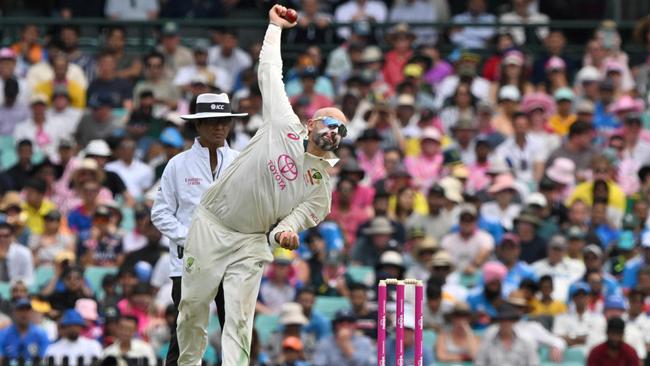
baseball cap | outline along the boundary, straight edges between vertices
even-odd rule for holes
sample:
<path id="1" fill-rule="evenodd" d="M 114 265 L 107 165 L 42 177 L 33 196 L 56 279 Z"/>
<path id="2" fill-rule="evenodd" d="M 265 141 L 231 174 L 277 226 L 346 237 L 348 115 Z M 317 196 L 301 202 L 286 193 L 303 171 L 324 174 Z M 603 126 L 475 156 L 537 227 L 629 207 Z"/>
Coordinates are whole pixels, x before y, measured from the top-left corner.
<path id="1" fill-rule="evenodd" d="M 576 113 L 586 113 L 591 114 L 595 113 L 595 106 L 593 102 L 585 99 L 578 103 L 576 107 Z"/>
<path id="2" fill-rule="evenodd" d="M 577 294 L 579 293 L 588 294 L 591 292 L 591 289 L 587 283 L 583 281 L 580 281 L 573 284 L 570 289 L 570 298 L 572 298 Z"/>
<path id="3" fill-rule="evenodd" d="M 557 248 L 564 249 L 567 247 L 567 242 L 565 238 L 563 236 L 559 235 L 554 235 L 549 241 L 549 247 L 553 248 Z"/>
<path id="4" fill-rule="evenodd" d="M 162 28 L 162 34 L 165 36 L 174 36 L 178 34 L 179 33 L 179 29 L 178 25 L 174 22 L 169 21 L 164 24 Z"/>
<path id="5" fill-rule="evenodd" d="M 85 156 L 92 156 L 111 157 L 111 150 L 108 144 L 105 140 L 97 139 L 89 142 L 84 150 Z"/>
<path id="6" fill-rule="evenodd" d="M 574 98 L 574 94 L 572 90 L 570 88 L 566 87 L 562 87 L 557 90 L 554 94 L 554 99 L 557 101 L 565 101 L 563 100 L 572 101 Z"/>
<path id="7" fill-rule="evenodd" d="M 357 319 L 355 315 L 352 311 L 351 309 L 341 309 L 336 312 L 333 322 L 335 324 L 342 322 L 356 322 Z"/>
<path id="8" fill-rule="evenodd" d="M 85 326 L 85 322 L 83 318 L 79 312 L 73 309 L 69 309 L 64 312 L 60 324 L 62 326 L 75 326 L 73 325 L 81 326 Z"/>
<path id="9" fill-rule="evenodd" d="M 296 351 L 301 351 L 303 348 L 302 342 L 299 337 L 292 336 L 288 336 L 290 337 L 285 338 L 282 343 L 282 348 L 285 349 L 287 348 Z"/>
<path id="10" fill-rule="evenodd" d="M 441 135 L 439 131 L 435 128 L 431 127 L 427 128 L 426 128 L 422 131 L 421 138 L 423 140 L 427 139 L 434 140 L 440 142 L 441 140 Z"/>
<path id="11" fill-rule="evenodd" d="M 162 132 L 160 136 L 160 140 L 163 144 L 179 149 L 184 146 L 184 140 L 180 132 L 174 127 L 166 127 Z"/>
<path id="12" fill-rule="evenodd" d="M 546 62 L 545 67 L 546 71 L 557 70 L 562 70 L 566 69 L 566 65 L 565 61 L 561 58 L 556 56 L 553 56 Z"/>
<path id="13" fill-rule="evenodd" d="M 510 232 L 504 234 L 501 241 L 501 245 L 502 245 L 506 242 L 511 242 L 517 245 L 521 244 L 520 243 L 520 239 L 517 234 Z"/>
<path id="14" fill-rule="evenodd" d="M 461 216 L 465 214 L 468 214 L 474 217 L 477 217 L 477 211 L 476 206 L 475 206 L 471 204 L 462 204 L 459 209 L 459 216 Z"/>
<path id="15" fill-rule="evenodd" d="M 632 250 L 635 246 L 635 240 L 634 233 L 631 231 L 627 230 L 622 232 L 619 238 L 617 245 L 618 248 L 622 250 Z"/>
<path id="16" fill-rule="evenodd" d="M 601 248 L 598 245 L 594 244 L 589 244 L 583 249 L 583 253 L 585 254 L 587 253 L 591 253 L 599 257 L 601 257 L 603 256 L 603 252 Z"/>
<path id="17" fill-rule="evenodd" d="M 14 307 L 16 310 L 29 309 L 31 310 L 32 308 L 31 301 L 27 298 L 21 298 L 15 302 Z"/>
<path id="18" fill-rule="evenodd" d="M 32 95 L 30 99 L 30 105 L 39 104 L 46 104 L 50 101 L 49 100 L 48 96 L 42 93 L 36 93 Z"/>
<path id="19" fill-rule="evenodd" d="M 585 233 L 580 227 L 576 226 L 572 226 L 568 229 L 567 233 L 567 237 L 570 239 L 584 239 L 586 235 L 585 234 Z"/>
<path id="20" fill-rule="evenodd" d="M 18 57 L 13 49 L 12 49 L 8 47 L 5 47 L 0 49 L 0 59 L 10 59 L 14 60 Z"/>
<path id="21" fill-rule="evenodd" d="M 58 210 L 54 209 L 52 210 L 50 210 L 44 217 L 45 220 L 57 220 L 57 221 L 61 219 L 61 214 Z"/>
<path id="22" fill-rule="evenodd" d="M 547 201 L 546 197 L 542 194 L 538 192 L 533 192 L 535 193 L 530 194 L 525 200 L 526 205 L 529 206 L 533 206 L 533 205 L 541 207 L 546 207 L 547 205 Z"/>
<path id="23" fill-rule="evenodd" d="M 507 100 L 512 101 L 518 102 L 521 98 L 521 94 L 518 88 L 512 85 L 507 85 L 502 87 L 499 91 L 498 98 L 501 101 Z"/>

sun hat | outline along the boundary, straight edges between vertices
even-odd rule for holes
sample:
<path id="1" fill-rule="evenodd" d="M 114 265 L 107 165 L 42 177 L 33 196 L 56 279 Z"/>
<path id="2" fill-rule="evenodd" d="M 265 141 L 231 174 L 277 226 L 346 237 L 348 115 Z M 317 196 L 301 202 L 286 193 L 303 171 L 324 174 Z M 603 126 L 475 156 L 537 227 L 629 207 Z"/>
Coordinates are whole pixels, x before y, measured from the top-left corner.
<path id="1" fill-rule="evenodd" d="M 552 56 L 554 57 L 549 58 L 545 65 L 545 69 L 548 73 L 548 71 L 559 70 L 564 70 L 566 69 L 566 65 L 565 61 L 561 58 L 557 56 Z"/>
<path id="2" fill-rule="evenodd" d="M 87 298 L 77 299 L 74 310 L 75 309 L 83 318 L 87 320 L 96 321 L 98 318 L 97 303 L 92 299 Z"/>
<path id="3" fill-rule="evenodd" d="M 500 192 L 506 190 L 515 190 L 515 185 L 514 179 L 512 175 L 508 173 L 497 175 L 495 179 L 493 184 L 488 188 L 488 193 L 492 194 Z"/>
<path id="4" fill-rule="evenodd" d="M 362 233 L 368 235 L 385 234 L 393 234 L 394 230 L 390 221 L 388 218 L 381 216 L 374 218 L 370 223 L 369 227 L 363 229 Z"/>
<path id="5" fill-rule="evenodd" d="M 555 159 L 550 167 L 546 171 L 546 176 L 555 182 L 566 185 L 573 185 L 575 182 L 575 163 L 571 160 L 567 158 L 560 157 Z"/>
<path id="6" fill-rule="evenodd" d="M 517 102 L 519 102 L 521 98 L 521 93 L 518 88 L 512 85 L 506 85 L 500 88 L 498 95 L 498 100 L 501 101 L 507 100 Z"/>
<path id="7" fill-rule="evenodd" d="M 643 112 L 644 106 L 644 102 L 640 99 L 635 99 L 627 95 L 621 97 L 614 103 L 609 107 L 609 113 L 617 113 L 625 111 L 638 112 Z"/>
<path id="8" fill-rule="evenodd" d="M 512 51 L 508 51 L 504 54 L 502 63 L 505 65 L 513 65 L 522 66 L 524 63 L 524 57 L 523 53 L 517 50 L 510 50 Z"/>
<path id="9" fill-rule="evenodd" d="M 198 95 L 196 102 L 196 113 L 180 116 L 186 120 L 194 120 L 206 118 L 218 118 L 247 116 L 249 113 L 232 113 L 230 101 L 228 95 L 225 93 L 218 94 L 208 93 Z"/>
<path id="10" fill-rule="evenodd" d="M 443 250 L 439 250 L 434 255 L 431 261 L 431 266 L 434 267 L 449 266 L 453 266 L 454 262 L 452 257 L 451 256 L 447 251 Z"/>
<path id="11" fill-rule="evenodd" d="M 548 203 L 546 198 L 542 193 L 538 192 L 533 192 L 525 198 L 525 202 L 526 206 L 533 206 L 546 207 Z"/>
<path id="12" fill-rule="evenodd" d="M 554 113 L 555 109 L 555 101 L 548 94 L 540 92 L 534 92 L 524 96 L 521 103 L 521 108 L 524 113 L 530 113 L 537 109 L 541 109 L 546 115 L 550 115 Z"/>
<path id="13" fill-rule="evenodd" d="M 303 313 L 302 306 L 298 303 L 292 302 L 282 304 L 279 316 L 279 323 L 283 325 L 292 325 L 296 324 L 301 325 L 306 325 L 310 322 Z"/>
<path id="14" fill-rule="evenodd" d="M 94 156 L 111 157 L 111 150 L 108 144 L 105 140 L 97 139 L 90 141 L 84 150 L 84 156 Z"/>
<path id="15" fill-rule="evenodd" d="M 431 127 L 427 127 L 422 131 L 421 136 L 420 135 L 422 141 L 423 140 L 427 139 L 436 141 L 440 142 L 442 137 L 441 134 L 438 129 Z"/>

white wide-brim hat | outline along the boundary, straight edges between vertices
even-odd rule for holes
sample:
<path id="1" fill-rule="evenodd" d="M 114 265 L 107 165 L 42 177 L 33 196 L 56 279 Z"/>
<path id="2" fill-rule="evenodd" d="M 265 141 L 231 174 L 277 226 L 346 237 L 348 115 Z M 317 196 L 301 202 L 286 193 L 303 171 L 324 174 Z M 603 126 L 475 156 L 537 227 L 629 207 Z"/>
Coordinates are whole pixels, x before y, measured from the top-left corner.
<path id="1" fill-rule="evenodd" d="M 208 93 L 198 95 L 196 102 L 196 109 L 194 114 L 182 115 L 180 117 L 186 120 L 194 120 L 208 118 L 241 117 L 247 116 L 247 113 L 232 113 L 231 106 L 228 95 L 225 93 L 218 94 Z"/>

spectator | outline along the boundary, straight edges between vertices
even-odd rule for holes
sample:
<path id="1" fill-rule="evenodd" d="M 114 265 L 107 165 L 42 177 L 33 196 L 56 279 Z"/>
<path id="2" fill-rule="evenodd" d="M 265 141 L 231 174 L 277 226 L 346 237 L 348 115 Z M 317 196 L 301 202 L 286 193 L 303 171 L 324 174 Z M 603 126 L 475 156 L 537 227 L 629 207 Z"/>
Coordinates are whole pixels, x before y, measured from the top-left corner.
<path id="1" fill-rule="evenodd" d="M 555 235 L 549 240 L 547 250 L 547 256 L 533 263 L 532 267 L 538 277 L 540 277 L 540 287 L 542 287 L 541 278 L 548 276 L 552 279 L 551 286 L 553 288 L 552 299 L 563 301 L 568 300 L 568 293 L 570 284 L 580 279 L 584 270 L 584 266 L 581 266 L 571 260 L 566 256 L 567 250 L 567 242 L 566 238 L 560 235 Z"/>
<path id="2" fill-rule="evenodd" d="M 346 80 L 353 70 L 353 58 L 356 62 L 361 58 L 364 48 L 368 42 L 371 31 L 371 26 L 369 22 L 365 21 L 358 21 L 353 24 L 349 38 L 343 43 L 332 51 L 329 56 L 325 72 L 332 80 L 335 84 L 339 86 L 343 85 Z"/>
<path id="3" fill-rule="evenodd" d="M 495 16 L 487 12 L 486 0 L 467 0 L 467 11 L 456 15 L 452 18 L 452 22 L 459 25 L 452 28 L 450 38 L 453 43 L 460 48 L 475 49 L 484 49 L 495 34 L 494 28 L 488 27 L 463 27 L 462 23 L 475 23 L 494 24 L 496 20 Z"/>
<path id="4" fill-rule="evenodd" d="M 595 155 L 590 165 L 592 174 L 592 179 L 577 185 L 566 203 L 570 205 L 577 201 L 581 201 L 590 206 L 594 204 L 596 200 L 601 200 L 607 203 L 607 218 L 613 222 L 615 222 L 618 227 L 625 209 L 625 194 L 615 180 L 616 169 L 604 155 Z"/>
<path id="5" fill-rule="evenodd" d="M 67 92 L 71 105 L 75 108 L 81 109 L 85 108 L 86 102 L 86 94 L 85 85 L 80 84 L 78 81 L 72 79 L 68 79 L 68 73 L 69 63 L 68 56 L 62 52 L 52 56 L 50 61 L 53 73 L 53 78 L 49 80 L 40 83 L 34 86 L 33 91 L 47 96 L 47 101 L 51 103 L 55 88 L 63 88 Z"/>
<path id="6" fill-rule="evenodd" d="M 146 358 L 147 362 L 152 365 L 156 363 L 156 358 L 153 348 L 146 342 L 135 337 L 138 326 L 138 321 L 135 317 L 121 315 L 118 324 L 116 342 L 103 350 L 102 357 L 106 358 L 107 356 L 133 358 Z"/>
<path id="7" fill-rule="evenodd" d="M 457 196 L 448 189 L 447 191 L 435 183 L 428 191 L 427 197 L 428 211 L 428 215 L 422 215 L 416 214 L 410 221 L 408 226 L 412 228 L 419 228 L 424 229 L 426 235 L 436 240 L 440 240 L 443 236 L 449 232 L 453 225 L 453 212 L 445 208 L 445 200 L 453 199 L 454 200 L 463 200 L 459 193 Z"/>
<path id="8" fill-rule="evenodd" d="M 374 0 L 350 0 L 338 6 L 334 14 L 335 21 L 338 23 L 353 23 L 362 21 L 366 21 L 370 23 L 383 23 L 387 20 L 388 12 L 386 6 L 383 2 Z M 350 36 L 351 30 L 345 26 L 338 29 L 338 35 L 342 38 L 347 40 Z"/>
<path id="9" fill-rule="evenodd" d="M 488 221 L 498 222 L 505 230 L 513 230 L 513 223 L 521 211 L 521 205 L 514 202 L 517 195 L 513 177 L 508 172 L 497 176 L 494 180 L 492 185 L 489 187 L 488 192 L 495 200 L 487 202 L 481 206 L 481 217 Z"/>
<path id="10" fill-rule="evenodd" d="M 546 66 L 549 60 L 554 57 L 557 57 L 561 59 L 567 67 L 569 75 L 573 75 L 576 71 L 577 66 L 575 61 L 565 54 L 566 38 L 562 30 L 556 29 L 551 29 L 548 34 L 543 40 L 545 51 L 543 54 L 536 57 L 533 66 L 532 82 L 537 86 L 542 86 L 546 77 Z"/>
<path id="11" fill-rule="evenodd" d="M 84 114 L 76 130 L 75 138 L 80 146 L 86 146 L 91 140 L 108 138 L 124 124 L 115 116 L 112 109 L 114 104 L 111 95 L 105 92 L 98 92 L 95 96 L 90 99 L 88 103 L 91 110 Z"/>
<path id="12" fill-rule="evenodd" d="M 20 299 L 14 305 L 14 323 L 3 331 L 0 337 L 0 358 L 3 361 L 17 361 L 19 358 L 25 360 L 31 360 L 35 358 L 43 359 L 49 344 L 49 341 L 44 330 L 32 322 L 33 315 L 31 301 L 28 299 Z"/>
<path id="13" fill-rule="evenodd" d="M 102 266 L 119 266 L 123 260 L 123 242 L 122 235 L 118 232 L 116 227 L 110 223 L 110 214 L 109 209 L 105 206 L 100 206 L 93 212 L 91 227 L 87 234 L 79 236 L 79 242 L 77 246 L 77 250 L 80 256 L 80 262 L 85 265 Z"/>
<path id="14" fill-rule="evenodd" d="M 153 170 L 149 166 L 140 161 L 135 158 L 135 141 L 126 137 L 120 143 L 117 152 L 118 160 L 107 164 L 105 170 L 117 173 L 124 182 L 130 195 L 137 198 L 142 196 L 147 188 L 152 186 L 154 177 Z"/>
<path id="15" fill-rule="evenodd" d="M 20 30 L 20 39 L 10 47 L 16 53 L 19 58 L 19 66 L 23 70 L 22 75 L 29 66 L 37 63 L 43 59 L 45 51 L 39 41 L 39 30 L 36 24 L 27 24 Z"/>
<path id="16" fill-rule="evenodd" d="M 499 80 L 492 82 L 490 93 L 490 101 L 493 103 L 499 102 L 498 93 L 503 87 L 508 85 L 516 87 L 520 94 L 520 95 L 524 96 L 533 92 L 533 85 L 525 79 L 527 72 L 525 64 L 525 58 L 523 53 L 517 50 L 509 50 L 504 53 L 499 70 Z"/>
<path id="17" fill-rule="evenodd" d="M 20 280 L 24 281 L 28 286 L 32 282 L 34 274 L 34 269 L 32 256 L 30 251 L 22 245 L 15 242 L 15 230 L 13 226 L 3 221 L 0 225 L 0 281 L 5 282 Z"/>
<path id="18" fill-rule="evenodd" d="M 368 290 L 367 286 L 361 283 L 353 283 L 349 285 L 349 295 L 352 312 L 356 318 L 357 329 L 370 339 L 377 340 L 377 311 L 372 309 L 368 299 Z"/>
<path id="19" fill-rule="evenodd" d="M 45 180 L 34 178 L 26 182 L 24 187 L 25 201 L 22 203 L 21 208 L 25 216 L 25 224 L 33 234 L 42 234 L 44 230 L 44 216 L 51 211 L 55 209 L 55 205 L 48 199 L 44 197 L 47 189 Z"/>
<path id="20" fill-rule="evenodd" d="M 449 133 L 451 131 L 458 125 L 461 118 L 474 114 L 474 112 L 477 106 L 478 100 L 472 93 L 470 84 L 462 82 L 457 85 L 454 95 L 448 99 L 440 113 L 439 117 L 442 124 L 442 128 L 445 133 Z"/>
<path id="21" fill-rule="evenodd" d="M 426 282 L 430 275 L 430 265 L 433 257 L 439 248 L 437 240 L 431 237 L 422 236 L 418 238 L 413 238 L 411 241 L 413 262 L 406 273 L 406 278 L 414 278 Z"/>
<path id="22" fill-rule="evenodd" d="M 507 267 L 507 274 L 502 283 L 502 291 L 505 297 L 507 296 L 513 291 L 519 288 L 521 282 L 525 280 L 531 280 L 536 281 L 537 277 L 532 268 L 524 262 L 519 260 L 520 252 L 521 254 L 520 240 L 515 234 L 507 233 L 503 237 L 500 244 L 497 248 L 496 252 L 498 259 Z"/>
<path id="23" fill-rule="evenodd" d="M 416 322 L 414 314 L 410 313 L 410 306 L 408 311 L 404 314 L 403 324 L 404 328 L 402 344 L 401 346 L 397 346 L 395 337 L 390 337 L 387 342 L 386 348 L 386 365 L 395 366 L 400 364 L 396 359 L 397 347 L 403 347 L 404 360 L 410 360 L 414 359 L 415 347 L 415 334 Z M 430 347 L 423 347 L 422 360 L 422 365 L 429 365 L 433 363 L 434 356 Z M 409 365 L 411 361 L 406 361 L 402 364 Z"/>
<path id="24" fill-rule="evenodd" d="M 284 366 L 308 366 L 308 364 L 302 360 L 306 357 L 302 354 L 303 348 L 302 341 L 297 337 L 286 337 L 282 343 L 282 355 L 280 359 L 282 361 L 277 365 Z"/>
<path id="25" fill-rule="evenodd" d="M 323 338 L 331 333 L 329 320 L 321 313 L 313 308 L 316 300 L 316 290 L 308 285 L 298 290 L 296 296 L 296 302 L 301 305 L 304 316 L 308 319 L 308 323 L 303 328 L 304 332 L 312 336 L 317 341 Z"/>
<path id="26" fill-rule="evenodd" d="M 472 362 L 476 357 L 480 344 L 480 340 L 471 329 L 469 324 L 469 320 L 471 316 L 470 310 L 467 304 L 461 302 L 456 304 L 447 316 L 446 327 L 442 331 L 437 338 L 435 347 L 437 359 L 442 362 Z"/>
<path id="27" fill-rule="evenodd" d="M 553 164 L 554 160 L 561 157 L 569 159 L 575 164 L 576 176 L 584 179 L 591 164 L 592 159 L 595 154 L 591 141 L 593 132 L 593 127 L 587 123 L 577 122 L 572 124 L 569 129 L 568 140 L 560 147 L 551 153 L 546 162 L 547 168 Z"/>
<path id="28" fill-rule="evenodd" d="M 62 363 L 64 358 L 68 359 L 69 365 L 74 366 L 91 363 L 94 358 L 99 358 L 102 352 L 102 346 L 95 340 L 87 338 L 81 335 L 81 331 L 85 327 L 85 323 L 82 317 L 76 310 L 71 309 L 65 311 L 59 323 L 62 335 L 61 339 L 49 346 L 45 354 L 45 358 L 53 358 L 55 364 Z M 81 364 L 78 360 L 82 360 Z"/>
<path id="29" fill-rule="evenodd" d="M 552 297 L 554 290 L 554 285 L 553 278 L 549 275 L 544 275 L 539 280 L 540 298 L 534 298 L 531 303 L 531 315 L 536 316 L 549 316 L 553 317 L 567 312 L 567 307 L 565 302 L 557 300 Z"/>
<path id="30" fill-rule="evenodd" d="M 153 114 L 158 116 L 169 110 L 172 111 L 176 109 L 177 100 L 180 96 L 176 87 L 172 84 L 170 79 L 165 76 L 164 70 L 165 66 L 164 61 L 164 56 L 156 51 L 145 56 L 144 61 L 145 71 L 144 69 L 145 80 L 139 81 L 133 89 L 134 101 L 135 107 L 140 106 L 140 101 L 138 97 L 142 91 L 149 90 L 153 92 L 155 100 L 155 108 Z"/>
<path id="31" fill-rule="evenodd" d="M 341 177 L 336 186 L 336 190 L 333 195 L 333 201 L 331 211 L 329 215 L 329 219 L 337 222 L 344 231 L 346 242 L 352 244 L 356 242 L 356 236 L 357 230 L 362 223 L 366 222 L 369 218 L 368 208 L 361 207 L 353 201 L 359 199 L 359 187 L 355 180 L 350 177 Z"/>
<path id="32" fill-rule="evenodd" d="M 15 90 L 15 96 L 13 93 L 14 102 L 19 102 L 16 104 L 24 105 L 28 104 L 31 93 L 31 87 L 23 77 L 17 73 L 16 67 L 17 63 L 17 54 L 9 47 L 0 48 L 0 86 L 1 90 L 5 90 L 5 84 L 8 80 L 12 79 L 16 81 L 17 85 L 13 86 L 11 90 Z M 5 100 L 5 96 L 0 93 L 0 104 L 9 105 Z M 18 119 L 19 121 L 24 119 Z"/>
<path id="33" fill-rule="evenodd" d="M 584 351 L 587 344 L 594 344 L 594 339 L 600 338 L 600 333 L 604 333 L 605 319 L 600 313 L 593 312 L 588 309 L 588 295 L 591 291 L 588 285 L 584 282 L 579 282 L 570 292 L 569 297 L 572 302 L 568 313 L 558 315 L 553 323 L 553 333 L 563 338 L 569 347 L 579 347 Z"/>
<path id="34" fill-rule="evenodd" d="M 536 11 L 531 10 L 531 0 L 512 0 L 512 11 L 501 15 L 499 19 L 499 23 L 512 23 L 526 25 L 538 24 L 541 25 L 548 23 L 549 17 Z M 501 32 L 512 34 L 514 40 L 517 45 L 532 44 L 540 43 L 549 35 L 549 29 L 543 26 L 539 26 L 531 31 L 529 28 L 512 26 L 508 27 L 502 27 Z"/>
<path id="35" fill-rule="evenodd" d="M 132 88 L 129 81 L 119 76 L 118 59 L 114 51 L 107 50 L 100 53 L 97 57 L 97 77 L 88 85 L 87 92 L 87 99 L 90 107 L 95 108 L 98 101 L 109 100 L 109 105 L 113 108 L 124 108 L 128 110 L 132 109 Z"/>
<path id="36" fill-rule="evenodd" d="M 128 3 L 124 3 L 118 0 L 106 0 L 104 11 L 106 16 L 113 20 L 152 20 L 157 18 L 159 13 L 159 8 L 158 1 L 154 0 L 138 0 Z"/>
<path id="37" fill-rule="evenodd" d="M 640 360 L 635 351 L 631 346 L 623 341 L 626 325 L 624 321 L 619 317 L 615 317 L 607 320 L 607 340 L 593 348 L 588 356 L 587 364 L 589 366 L 609 365 L 613 363 L 628 366 L 635 366 L 641 364 Z"/>
<path id="38" fill-rule="evenodd" d="M 494 318 L 498 325 L 498 329 L 489 336 L 484 338 L 477 354 L 475 364 L 479 366 L 498 365 L 511 364 L 532 366 L 539 365 L 538 355 L 533 341 L 524 333 L 517 331 L 515 326 L 520 318 L 520 314 L 515 307 L 509 304 L 505 304 L 499 307 L 498 315 Z"/>
<path id="39" fill-rule="evenodd" d="M 490 83 L 485 79 L 477 75 L 478 71 L 478 65 L 481 60 L 480 55 L 466 51 L 464 51 L 459 56 L 454 65 L 455 72 L 443 79 L 436 89 L 437 93 L 435 103 L 435 108 L 440 108 L 444 107 L 446 99 L 451 96 L 461 82 L 471 85 L 471 94 L 480 100 L 485 101 L 489 100 Z"/>
<path id="40" fill-rule="evenodd" d="M 223 29 L 221 36 L 220 44 L 211 47 L 208 51 L 208 64 L 214 66 L 222 68 L 230 75 L 234 78 L 238 76 L 242 71 L 247 69 L 252 66 L 252 61 L 250 56 L 245 51 L 238 47 L 238 39 L 237 35 L 233 29 Z"/>
<path id="41" fill-rule="evenodd" d="M 624 332 L 623 340 L 635 350 L 639 359 L 642 360 L 646 358 L 647 352 L 646 350 L 644 336 L 641 332 L 641 330 L 631 323 L 627 323 Z M 610 295 L 605 299 L 604 308 L 604 315 L 607 320 L 614 318 L 619 318 L 623 317 L 626 311 L 626 303 L 624 297 L 617 295 Z M 593 340 L 597 342 L 594 344 L 587 344 L 591 348 L 605 340 L 606 333 L 603 328 L 603 332 L 600 333 L 601 338 Z"/>
<path id="42" fill-rule="evenodd" d="M 379 259 L 384 252 L 393 248 L 398 244 L 392 240 L 391 235 L 395 232 L 389 219 L 381 216 L 377 216 L 371 221 L 369 226 L 362 230 L 362 234 L 367 237 L 359 238 L 353 249 L 352 256 L 352 261 L 361 265 L 370 266 L 374 266 L 379 263 Z"/>
<path id="43" fill-rule="evenodd" d="M 339 310 L 336 314 L 332 322 L 333 334 L 319 341 L 312 363 L 316 366 L 338 365 L 343 366 L 351 365 L 362 366 L 370 366 L 376 363 L 373 347 L 370 339 L 366 336 L 355 334 L 356 326 L 356 318 L 350 310 Z"/>
<path id="44" fill-rule="evenodd" d="M 55 130 L 60 131 L 60 135 L 63 137 L 59 142 L 59 147 L 63 138 L 72 139 L 81 119 L 83 112 L 82 110 L 70 105 L 71 97 L 66 87 L 58 85 L 52 90 L 51 97 L 51 107 L 47 109 L 45 119 Z M 85 101 L 85 91 L 83 97 Z"/>
<path id="45" fill-rule="evenodd" d="M 200 40 L 195 43 L 193 50 L 193 61 L 187 65 L 180 67 L 175 75 L 173 82 L 174 86 L 178 87 L 186 93 L 192 92 L 193 84 L 200 80 L 199 78 L 203 78 L 205 83 L 210 87 L 214 86 L 225 92 L 231 92 L 237 74 L 230 74 L 228 70 L 222 66 L 218 65 L 209 64 L 208 59 L 209 45 L 205 42 Z"/>
<path id="46" fill-rule="evenodd" d="M 30 114 L 29 110 L 23 102 L 17 99 L 20 92 L 18 82 L 12 76 L 3 81 L 2 105 L 0 107 L 0 132 L 4 135 L 13 135 L 16 127 L 26 123 Z M 4 62 L 0 57 L 0 60 L 0 64 Z M 0 56 L 1 57 L 1 51 L 0 49 Z M 19 124 L 18 122 L 23 122 Z"/>
<path id="47" fill-rule="evenodd" d="M 94 79 L 95 67 L 94 63 L 95 63 L 94 59 L 86 52 L 79 48 L 79 44 L 81 33 L 80 27 L 73 25 L 62 25 L 59 31 L 58 37 L 59 37 L 63 50 L 67 56 L 69 62 L 74 64 L 80 67 L 84 73 L 86 80 L 90 80 Z M 79 7 L 75 7 L 75 11 L 79 9 Z"/>
<path id="48" fill-rule="evenodd" d="M 61 227 L 61 215 L 59 211 L 55 210 L 50 210 L 44 217 L 44 229 L 41 235 L 30 235 L 29 247 L 33 253 L 35 268 L 43 265 L 54 264 L 55 259 L 60 253 L 74 251 L 74 245 L 73 238 L 69 235 L 64 233 Z"/>
<path id="49" fill-rule="evenodd" d="M 329 27 L 332 20 L 331 14 L 321 10 L 321 1 L 317 0 L 301 0 L 301 9 L 298 13 L 298 24 L 295 29 L 290 32 L 287 41 L 291 43 L 300 44 L 322 44 L 332 40 L 333 36 L 331 28 Z"/>
<path id="50" fill-rule="evenodd" d="M 290 101 L 292 105 L 299 105 L 305 109 L 304 113 L 308 116 L 314 115 L 315 111 L 319 109 L 332 106 L 333 104 L 332 100 L 328 97 L 315 89 L 316 81 L 318 77 L 318 71 L 313 67 L 307 67 L 301 71 L 300 78 L 302 88 L 302 92 L 291 97 Z"/>
<path id="51" fill-rule="evenodd" d="M 48 100 L 48 96 L 41 94 L 34 94 L 31 98 L 31 114 L 30 118 L 16 125 L 14 132 L 14 137 L 15 141 L 26 140 L 30 140 L 37 149 L 39 151 L 48 156 L 52 157 L 56 156 L 56 150 L 61 139 L 66 136 L 59 130 L 53 125 L 51 121 L 47 120 L 46 112 Z"/>
<path id="52" fill-rule="evenodd" d="M 291 302 L 283 303 L 279 315 L 279 323 L 282 328 L 273 332 L 267 344 L 266 353 L 273 364 L 279 364 L 282 360 L 283 343 L 287 338 L 294 337 L 300 340 L 304 345 L 305 341 L 309 346 L 309 350 L 306 350 L 306 354 L 311 356 L 314 350 L 315 344 L 315 339 L 312 334 L 308 334 L 304 331 L 304 327 L 308 324 L 308 320 L 303 314 L 303 309 L 299 304 Z M 305 350 L 303 346 L 301 351 Z"/>
<path id="53" fill-rule="evenodd" d="M 393 23 L 434 23 L 438 21 L 440 17 L 437 13 L 437 9 L 428 2 L 423 0 L 408 0 L 401 3 L 394 4 L 389 13 L 388 20 Z M 416 36 L 415 45 L 435 44 L 437 40 L 437 31 L 431 27 L 417 27 L 413 32 Z"/>
<path id="54" fill-rule="evenodd" d="M 92 297 L 92 291 L 84 280 L 83 271 L 80 267 L 74 266 L 74 260 L 66 259 L 59 263 L 55 267 L 55 273 L 52 279 L 45 288 L 41 291 L 41 295 L 46 297 L 53 309 L 62 312 L 65 310 L 74 308 L 77 300 L 83 298 L 88 298 Z M 65 254 L 69 257 L 74 257 L 67 254 Z"/>
<path id="55" fill-rule="evenodd" d="M 171 78 L 178 73 L 181 68 L 192 64 L 192 55 L 191 50 L 181 44 L 180 31 L 178 25 L 174 22 L 165 22 L 161 30 L 161 39 L 160 43 L 155 50 L 164 56 L 165 74 L 166 78 Z"/>
<path id="56" fill-rule="evenodd" d="M 484 328 L 488 326 L 491 320 L 497 316 L 497 309 L 504 303 L 504 299 L 502 295 L 503 282 L 507 274 L 507 268 L 499 262 L 487 262 L 482 269 L 482 285 L 477 286 L 470 291 L 467 298 L 468 305 L 472 311 L 473 317 L 472 321 L 475 328 Z"/>
<path id="57" fill-rule="evenodd" d="M 441 248 L 449 252 L 454 259 L 457 269 L 463 273 L 469 275 L 474 275 L 489 257 L 494 249 L 494 239 L 486 232 L 477 228 L 477 211 L 475 207 L 471 205 L 465 204 L 459 210 L 459 223 L 460 229 L 458 233 L 450 233 L 443 237 L 441 243 Z"/>
<path id="58" fill-rule="evenodd" d="M 290 254 L 284 253 L 276 256 L 260 288 L 260 292 L 259 297 L 264 310 L 269 313 L 276 314 L 280 312 L 282 304 L 292 301 L 295 297 L 296 289 L 292 286 L 291 281 L 296 274 L 292 266 L 292 258 Z"/>

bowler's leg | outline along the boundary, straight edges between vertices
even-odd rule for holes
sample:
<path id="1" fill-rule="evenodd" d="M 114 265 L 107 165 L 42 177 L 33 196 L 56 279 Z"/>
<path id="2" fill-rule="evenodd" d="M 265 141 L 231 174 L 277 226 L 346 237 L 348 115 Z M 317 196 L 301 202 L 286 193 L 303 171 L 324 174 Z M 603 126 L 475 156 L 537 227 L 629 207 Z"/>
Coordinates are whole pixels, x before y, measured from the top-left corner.
<path id="1" fill-rule="evenodd" d="M 229 304 L 225 307 L 225 324 L 222 335 L 222 366 L 236 366 L 249 365 L 250 349 L 255 308 L 264 268 L 264 262 L 258 258 L 247 257 L 231 264 L 227 269 L 224 278 L 224 294 Z"/>

